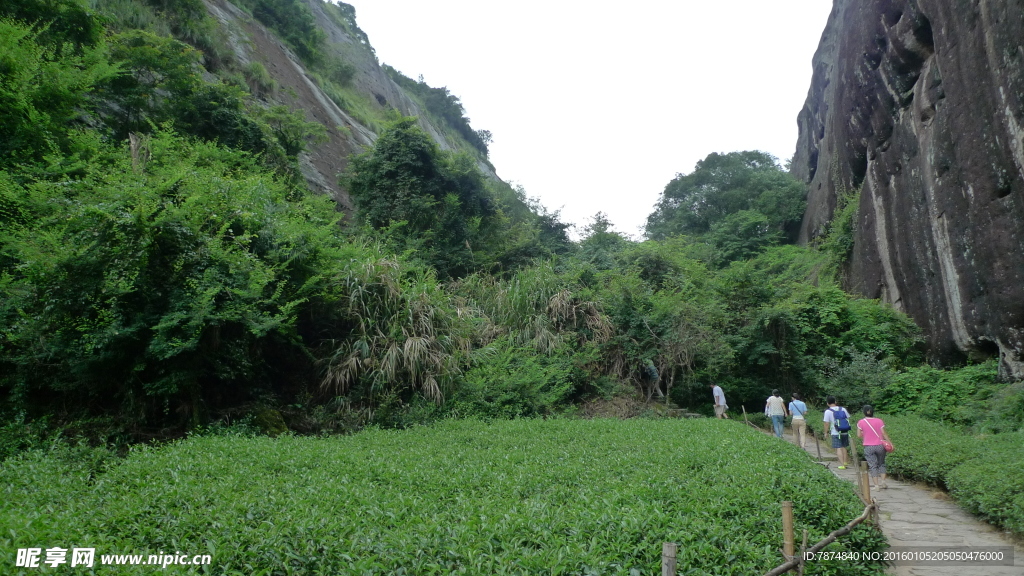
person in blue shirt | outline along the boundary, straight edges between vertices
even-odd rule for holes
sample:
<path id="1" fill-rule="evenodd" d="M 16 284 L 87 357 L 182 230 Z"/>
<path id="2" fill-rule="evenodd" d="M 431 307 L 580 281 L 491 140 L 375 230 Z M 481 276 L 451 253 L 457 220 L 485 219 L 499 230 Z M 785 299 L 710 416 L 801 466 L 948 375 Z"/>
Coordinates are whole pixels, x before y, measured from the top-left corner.
<path id="1" fill-rule="evenodd" d="M 788 409 L 792 416 L 792 427 L 794 435 L 797 439 L 798 443 L 801 448 L 805 448 L 807 424 L 805 417 L 807 410 L 806 404 L 800 399 L 800 395 L 795 392 L 791 394 L 791 401 L 789 404 Z"/>

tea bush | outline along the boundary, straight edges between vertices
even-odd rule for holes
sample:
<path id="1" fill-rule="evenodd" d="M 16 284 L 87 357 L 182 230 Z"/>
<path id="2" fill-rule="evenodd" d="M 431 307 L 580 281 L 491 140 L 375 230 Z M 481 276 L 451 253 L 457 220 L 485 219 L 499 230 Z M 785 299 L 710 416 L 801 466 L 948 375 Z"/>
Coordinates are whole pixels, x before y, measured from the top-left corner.
<path id="1" fill-rule="evenodd" d="M 882 416 L 886 424 L 886 429 L 898 449 L 887 457 L 887 467 L 891 473 L 910 479 L 922 481 L 945 488 L 946 478 L 950 471 L 977 453 L 979 446 L 977 439 L 949 426 L 912 415 L 903 416 Z"/>
<path id="2" fill-rule="evenodd" d="M 1024 534 L 1024 432 L 985 437 L 980 443 L 982 448 L 974 458 L 950 470 L 946 482 L 955 498 L 969 510 L 991 522 L 1020 534 Z"/>
<path id="3" fill-rule="evenodd" d="M 947 424 L 932 422 L 916 416 L 882 416 L 896 449 L 887 459 L 888 472 L 899 476 L 947 488 L 956 500 L 969 510 L 989 522 L 1024 535 L 1024 432 L 975 436 Z"/>
<path id="4" fill-rule="evenodd" d="M 794 501 L 797 532 L 807 528 L 813 543 L 859 514 L 862 506 L 847 485 L 807 459 L 797 448 L 749 430 L 740 423 L 711 420 L 556 420 L 507 420 L 491 424 L 462 420 L 402 431 L 376 430 L 339 438 L 201 436 L 157 448 L 139 447 L 118 467 L 90 478 L 80 467 L 32 452 L 0 465 L 0 544 L 7 549 L 32 546 L 97 547 L 97 553 L 155 553 L 161 549 L 213 555 L 212 574 L 650 574 L 658 571 L 662 541 L 678 542 L 681 573 L 760 574 L 782 562 L 778 550 L 781 538 L 780 501 Z M 885 542 L 878 531 L 862 525 L 829 550 L 879 551 Z M 812 574 L 883 574 L 880 564 L 809 564 Z M 151 567 L 139 566 L 118 573 L 152 573 Z M 66 565 L 52 573 L 72 573 Z"/>

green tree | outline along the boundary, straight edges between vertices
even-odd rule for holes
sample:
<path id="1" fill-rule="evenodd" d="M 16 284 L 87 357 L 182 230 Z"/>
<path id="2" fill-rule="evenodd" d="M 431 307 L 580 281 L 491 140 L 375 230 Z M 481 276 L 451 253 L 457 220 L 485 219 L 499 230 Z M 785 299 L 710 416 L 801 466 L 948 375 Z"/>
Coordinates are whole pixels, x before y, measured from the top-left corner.
<path id="1" fill-rule="evenodd" d="M 0 19 L 0 168 L 41 161 L 44 155 L 57 151 L 70 152 L 74 142 L 68 135 L 77 126 L 82 126 L 80 116 L 95 106 L 92 94 L 100 85 L 117 74 L 117 68 L 107 61 L 105 46 L 83 47 L 80 54 L 58 52 L 53 46 L 37 43 L 37 34 L 27 25 Z"/>
<path id="2" fill-rule="evenodd" d="M 58 55 L 62 55 L 67 45 L 80 56 L 86 48 L 94 46 L 100 41 L 104 28 L 86 3 L 79 0 L 6 0 L 0 4 L 0 19 L 10 18 L 34 27 L 39 44 L 52 50 Z"/>
<path id="3" fill-rule="evenodd" d="M 774 157 L 758 150 L 724 154 L 712 153 L 697 164 L 691 174 L 680 174 L 667 185 L 646 224 L 646 233 L 649 238 L 658 239 L 680 234 L 705 234 L 729 215 L 746 210 L 756 210 L 766 218 L 770 228 L 793 240 L 804 211 L 806 194 L 803 185 L 783 171 Z"/>
<path id="4" fill-rule="evenodd" d="M 483 176 L 467 156 L 444 154 L 429 136 L 419 129 L 414 118 L 403 118 L 391 124 L 383 131 L 371 150 L 353 158 L 342 180 L 356 204 L 357 216 L 373 229 L 384 231 L 397 245 L 398 250 L 414 250 L 420 258 L 434 267 L 442 278 L 463 276 L 476 267 L 472 244 L 484 229 L 489 228 L 496 213 L 494 203 L 487 191 Z"/>
<path id="5" fill-rule="evenodd" d="M 578 250 L 580 258 L 602 270 L 614 269 L 617 265 L 615 258 L 630 242 L 625 236 L 618 232 L 613 230 L 613 226 L 606 213 L 598 212 L 592 218 L 591 222 L 584 227 L 584 238 L 580 241 Z"/>
<path id="6" fill-rule="evenodd" d="M 717 255 L 721 263 L 750 258 L 767 248 L 778 243 L 782 236 L 781 232 L 772 226 L 767 216 L 757 210 L 742 210 L 729 214 L 713 224 L 707 237 L 718 249 Z"/>
<path id="7" fill-rule="evenodd" d="M 0 364 L 6 365 L 0 383 L 15 400 L 114 411 L 130 423 L 165 421 L 172 405 L 178 418 L 196 423 L 205 410 L 242 402 L 310 370 L 309 354 L 298 318 L 301 310 L 316 310 L 318 320 L 343 313 L 331 305 L 340 299 L 326 284 L 333 268 L 351 258 L 336 239 L 337 216 L 330 200 L 321 196 L 291 200 L 288 188 L 245 153 L 203 142 L 192 142 L 160 132 L 129 150 L 100 148 L 78 179 L 21 184 L 0 180 L 1 197 L 13 217 L 0 222 Z"/>

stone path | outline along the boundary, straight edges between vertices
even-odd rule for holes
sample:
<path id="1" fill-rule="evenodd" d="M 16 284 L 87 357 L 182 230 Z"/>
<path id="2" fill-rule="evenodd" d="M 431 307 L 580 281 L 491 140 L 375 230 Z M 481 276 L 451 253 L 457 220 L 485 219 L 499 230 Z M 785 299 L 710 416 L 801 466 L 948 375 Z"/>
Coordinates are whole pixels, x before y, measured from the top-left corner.
<path id="1" fill-rule="evenodd" d="M 920 484 L 897 481 L 889 478 L 887 489 L 872 492 L 872 497 L 878 502 L 882 529 L 891 546 L 1015 546 L 1014 566 L 894 566 L 887 572 L 894 576 L 1024 576 L 1024 547 L 1017 545 L 1005 534 L 990 525 L 982 522 L 961 508 L 943 492 Z M 847 470 L 838 470 L 834 451 L 819 439 L 822 459 L 835 475 L 857 486 L 857 474 L 852 465 Z M 806 449 L 817 460 L 817 451 L 813 439 L 808 438 Z M 787 428 L 786 437 L 790 442 L 795 440 Z"/>

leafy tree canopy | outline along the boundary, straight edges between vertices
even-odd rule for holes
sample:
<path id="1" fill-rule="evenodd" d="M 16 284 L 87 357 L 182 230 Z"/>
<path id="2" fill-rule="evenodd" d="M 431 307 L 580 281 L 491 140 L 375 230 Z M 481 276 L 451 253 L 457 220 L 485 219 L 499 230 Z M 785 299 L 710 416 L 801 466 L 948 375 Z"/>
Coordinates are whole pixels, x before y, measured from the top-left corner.
<path id="1" fill-rule="evenodd" d="M 805 208 L 805 191 L 803 185 L 786 173 L 773 156 L 759 151 L 744 151 L 724 154 L 713 153 L 698 163 L 691 174 L 680 174 L 667 185 L 646 225 L 647 236 L 652 239 L 661 239 L 680 234 L 699 235 L 711 232 L 721 239 L 728 235 L 735 237 L 740 245 L 727 245 L 728 260 L 749 255 L 754 250 L 784 238 L 793 239 Z"/>
<path id="2" fill-rule="evenodd" d="M 434 266 L 442 277 L 455 277 L 463 275 L 471 269 L 474 261 L 472 241 L 497 213 L 487 191 L 483 176 L 468 157 L 442 153 L 434 141 L 417 126 L 415 118 L 403 118 L 389 125 L 382 133 L 372 149 L 353 158 L 343 181 L 356 204 L 358 217 L 373 230 L 387 230 L 390 237 L 398 242 L 399 248 L 416 250 L 422 259 Z"/>
<path id="3" fill-rule="evenodd" d="M 60 54 L 68 44 L 76 51 L 80 52 L 86 47 L 92 46 L 99 42 L 103 32 L 103 27 L 88 7 L 87 3 L 80 0 L 6 0 L 0 4 L 0 18 L 10 18 L 32 24 L 38 34 L 38 42 L 42 45 L 48 46 Z"/>

